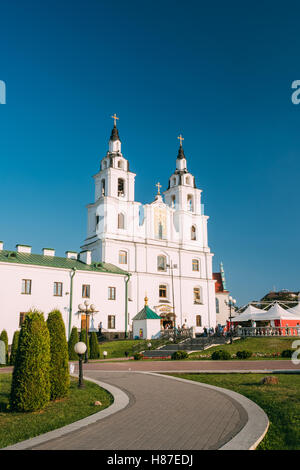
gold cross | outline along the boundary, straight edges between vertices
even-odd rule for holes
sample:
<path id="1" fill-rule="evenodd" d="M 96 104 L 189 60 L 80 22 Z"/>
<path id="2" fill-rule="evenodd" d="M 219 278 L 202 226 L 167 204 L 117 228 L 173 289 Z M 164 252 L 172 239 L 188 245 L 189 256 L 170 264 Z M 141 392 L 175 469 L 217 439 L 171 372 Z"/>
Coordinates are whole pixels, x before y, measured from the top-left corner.
<path id="1" fill-rule="evenodd" d="M 158 189 L 158 194 L 160 194 L 160 188 L 163 186 L 158 182 L 156 185 Z"/>
<path id="2" fill-rule="evenodd" d="M 116 112 L 113 116 L 110 117 L 114 119 L 114 125 L 116 128 L 116 120 L 118 120 L 120 119 L 116 116 Z"/>
<path id="3" fill-rule="evenodd" d="M 180 141 L 180 146 L 182 146 L 182 142 L 184 139 L 181 134 L 177 137 Z"/>

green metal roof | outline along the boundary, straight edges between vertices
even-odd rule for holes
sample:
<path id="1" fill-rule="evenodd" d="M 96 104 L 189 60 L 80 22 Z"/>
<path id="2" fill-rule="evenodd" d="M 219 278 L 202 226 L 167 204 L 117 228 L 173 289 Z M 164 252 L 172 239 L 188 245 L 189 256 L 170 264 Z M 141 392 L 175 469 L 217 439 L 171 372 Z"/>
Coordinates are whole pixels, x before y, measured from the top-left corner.
<path id="1" fill-rule="evenodd" d="M 132 319 L 135 320 L 160 319 L 162 318 L 154 312 L 154 311 L 150 309 L 148 305 L 145 305 L 141 311 Z"/>
<path id="2" fill-rule="evenodd" d="M 127 272 L 110 263 L 94 262 L 90 265 L 86 264 L 81 261 L 75 259 L 53 256 L 48 256 L 37 254 L 21 253 L 13 251 L 4 250 L 0 250 L 0 262 L 42 266 L 55 268 L 68 269 L 70 270 L 74 268 L 81 271 L 99 272 L 125 275 L 129 274 Z"/>

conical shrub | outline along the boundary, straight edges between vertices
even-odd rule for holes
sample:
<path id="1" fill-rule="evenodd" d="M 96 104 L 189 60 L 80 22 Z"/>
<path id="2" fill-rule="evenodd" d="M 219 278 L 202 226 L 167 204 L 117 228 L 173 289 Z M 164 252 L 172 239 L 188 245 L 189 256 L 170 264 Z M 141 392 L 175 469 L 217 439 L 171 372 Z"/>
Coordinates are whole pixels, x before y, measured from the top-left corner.
<path id="1" fill-rule="evenodd" d="M 90 359 L 98 359 L 100 356 L 98 341 L 97 335 L 96 332 L 92 332 L 90 338 Z"/>
<path id="2" fill-rule="evenodd" d="M 87 349 L 88 357 L 90 356 L 90 344 L 89 337 L 87 337 L 87 343 L 86 340 L 86 331 L 85 329 L 81 329 L 80 336 L 80 341 L 83 342 L 87 345 Z M 78 356 L 77 357 L 78 359 Z"/>
<path id="3" fill-rule="evenodd" d="M 12 380 L 12 384 L 10 398 L 10 406 L 12 410 L 23 411 L 35 411 L 43 408 L 50 402 L 50 380 L 49 376 L 50 362 L 50 341 L 49 332 L 44 318 L 43 313 L 35 310 L 28 313 L 21 328 L 19 339 L 19 344 L 16 357 Z"/>
<path id="4" fill-rule="evenodd" d="M 79 337 L 77 327 L 73 327 L 71 333 L 68 343 L 68 352 L 69 360 L 78 360 L 78 354 L 75 352 L 74 347 L 77 342 L 79 342 Z"/>
<path id="5" fill-rule="evenodd" d="M 10 359 L 10 365 L 15 365 L 16 358 L 18 347 L 20 331 L 18 329 L 14 334 L 12 343 Z"/>
<path id="6" fill-rule="evenodd" d="M 50 394 L 51 400 L 66 397 L 69 393 L 70 381 L 68 365 L 68 345 L 66 339 L 65 327 L 61 312 L 58 310 L 54 310 L 49 313 L 47 320 L 47 325 L 50 335 L 50 386 L 51 384 Z"/>

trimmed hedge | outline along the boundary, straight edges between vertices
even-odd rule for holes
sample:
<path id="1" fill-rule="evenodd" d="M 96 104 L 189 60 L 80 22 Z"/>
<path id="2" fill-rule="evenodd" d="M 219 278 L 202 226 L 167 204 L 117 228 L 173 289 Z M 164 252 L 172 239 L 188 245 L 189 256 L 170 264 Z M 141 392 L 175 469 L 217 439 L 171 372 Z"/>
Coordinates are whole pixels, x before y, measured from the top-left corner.
<path id="1" fill-rule="evenodd" d="M 99 349 L 98 340 L 96 332 L 92 332 L 90 338 L 90 359 L 97 359 L 100 357 L 100 353 Z"/>
<path id="2" fill-rule="evenodd" d="M 58 310 L 54 310 L 49 313 L 47 320 L 47 325 L 50 336 L 50 382 L 51 386 L 50 395 L 51 400 L 66 397 L 69 393 L 70 381 L 68 365 L 68 345 L 66 339 L 65 327 L 61 312 Z"/>
<path id="3" fill-rule="evenodd" d="M 211 358 L 213 360 L 227 360 L 231 359 L 231 354 L 227 351 L 220 349 L 221 350 L 215 351 L 213 352 Z"/>
<path id="4" fill-rule="evenodd" d="M 182 350 L 177 350 L 179 351 L 176 351 L 172 354 L 171 359 L 174 360 L 183 360 L 188 358 L 188 354 L 187 352 Z"/>
<path id="5" fill-rule="evenodd" d="M 18 329 L 14 334 L 11 348 L 10 363 L 10 365 L 15 365 L 16 358 L 18 347 L 20 331 Z"/>
<path id="6" fill-rule="evenodd" d="M 71 331 L 70 337 L 68 343 L 68 354 L 69 360 L 78 360 L 78 355 L 75 351 L 74 348 L 75 344 L 79 342 L 79 337 L 77 327 L 73 327 Z"/>
<path id="7" fill-rule="evenodd" d="M 246 359 L 251 357 L 252 356 L 252 352 L 247 350 L 243 350 L 241 351 L 237 351 L 236 355 L 238 359 Z"/>
<path id="8" fill-rule="evenodd" d="M 36 411 L 42 409 L 50 400 L 50 337 L 48 329 L 42 313 L 35 310 L 28 313 L 22 325 L 19 338 L 19 342 L 12 379 L 12 384 L 10 396 L 10 406 L 12 410 L 21 411 Z"/>
<path id="9" fill-rule="evenodd" d="M 285 350 L 283 350 L 281 354 L 281 357 L 286 358 L 291 358 L 294 351 L 295 350 L 289 349 Z"/>

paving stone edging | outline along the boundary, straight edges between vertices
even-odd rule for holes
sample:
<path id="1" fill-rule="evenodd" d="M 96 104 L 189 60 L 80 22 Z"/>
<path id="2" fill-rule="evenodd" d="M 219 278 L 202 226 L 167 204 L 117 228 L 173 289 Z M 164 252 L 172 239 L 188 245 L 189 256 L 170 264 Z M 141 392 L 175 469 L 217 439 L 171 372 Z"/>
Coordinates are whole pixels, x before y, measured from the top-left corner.
<path id="1" fill-rule="evenodd" d="M 173 380 L 181 381 L 187 383 L 193 383 L 199 386 L 215 390 L 228 396 L 239 403 L 245 410 L 248 416 L 248 420 L 246 424 L 240 432 L 218 450 L 255 450 L 255 449 L 267 433 L 269 426 L 269 420 L 267 414 L 255 402 L 240 394 L 231 390 L 203 383 L 171 376 L 167 375 L 163 376 Z M 163 374 L 149 372 L 139 372 L 142 373 L 158 376 Z"/>
<path id="2" fill-rule="evenodd" d="M 119 388 L 111 385 L 88 377 L 84 377 L 85 380 L 93 382 L 109 392 L 113 395 L 114 400 L 113 404 L 103 410 L 100 411 L 78 421 L 57 429 L 26 440 L 6 447 L 0 450 L 22 450 L 29 449 L 50 440 L 58 438 L 73 431 L 77 430 L 96 422 L 122 410 L 129 404 L 129 396 Z M 69 374 L 74 377 L 78 376 L 74 374 Z"/>

